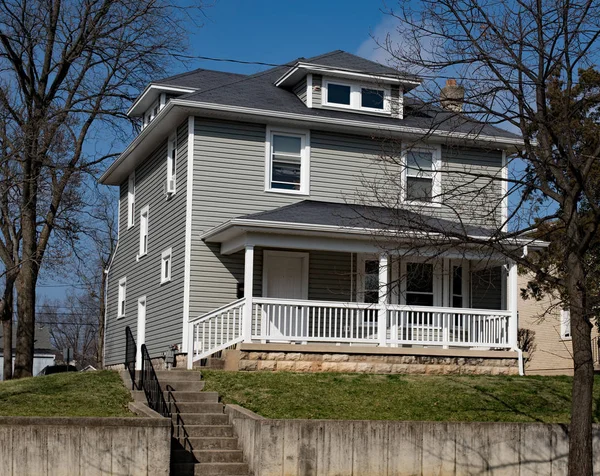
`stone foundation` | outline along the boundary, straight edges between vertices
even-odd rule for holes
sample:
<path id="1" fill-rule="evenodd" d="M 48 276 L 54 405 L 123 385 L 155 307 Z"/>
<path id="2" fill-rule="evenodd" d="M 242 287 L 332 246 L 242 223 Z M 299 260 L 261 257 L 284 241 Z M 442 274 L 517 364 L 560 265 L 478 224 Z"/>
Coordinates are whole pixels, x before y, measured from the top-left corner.
<path id="1" fill-rule="evenodd" d="M 175 366 L 172 368 L 185 369 L 187 365 L 187 354 L 175 354 Z M 155 370 L 165 370 L 166 366 L 164 357 L 157 357 L 151 359 L 153 366 Z M 104 368 L 108 370 L 113 370 L 120 371 L 125 370 L 124 364 L 121 363 L 119 364 L 108 365 Z"/>
<path id="2" fill-rule="evenodd" d="M 321 353 L 299 352 L 257 351 L 239 351 L 239 358 L 237 369 L 241 371 L 280 371 L 303 372 L 347 372 L 393 374 L 465 375 L 518 375 L 518 361 L 514 358 L 475 357 L 427 355 L 399 355 L 347 353 Z"/>

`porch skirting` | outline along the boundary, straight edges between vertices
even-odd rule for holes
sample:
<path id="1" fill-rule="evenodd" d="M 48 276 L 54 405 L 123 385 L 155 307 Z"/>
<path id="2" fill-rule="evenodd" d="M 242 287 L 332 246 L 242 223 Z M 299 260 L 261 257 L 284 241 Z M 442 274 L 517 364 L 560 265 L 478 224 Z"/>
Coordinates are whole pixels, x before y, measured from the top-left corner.
<path id="1" fill-rule="evenodd" d="M 230 370 L 251 371 L 333 372 L 348 372 L 394 374 L 467 375 L 518 375 L 518 357 L 516 352 L 506 351 L 491 351 L 459 349 L 409 348 L 390 348 L 355 346 L 337 346 L 312 344 L 304 345 L 266 344 L 241 344 L 237 350 L 224 351 L 225 367 Z"/>

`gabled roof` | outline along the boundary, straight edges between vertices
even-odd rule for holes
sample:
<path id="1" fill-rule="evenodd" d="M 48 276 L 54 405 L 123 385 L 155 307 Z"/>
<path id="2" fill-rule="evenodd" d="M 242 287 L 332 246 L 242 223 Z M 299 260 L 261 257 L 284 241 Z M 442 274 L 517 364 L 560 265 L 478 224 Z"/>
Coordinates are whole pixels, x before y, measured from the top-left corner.
<path id="1" fill-rule="evenodd" d="M 54 351 L 50 339 L 50 335 L 48 327 L 37 326 L 35 327 L 34 346 L 34 353 L 54 353 Z M 16 347 L 16 336 L 17 328 L 16 324 L 13 324 L 12 339 L 12 346 L 14 351 Z M 0 326 L 0 349 L 2 349 L 4 344 L 3 337 L 3 328 L 4 327 Z"/>

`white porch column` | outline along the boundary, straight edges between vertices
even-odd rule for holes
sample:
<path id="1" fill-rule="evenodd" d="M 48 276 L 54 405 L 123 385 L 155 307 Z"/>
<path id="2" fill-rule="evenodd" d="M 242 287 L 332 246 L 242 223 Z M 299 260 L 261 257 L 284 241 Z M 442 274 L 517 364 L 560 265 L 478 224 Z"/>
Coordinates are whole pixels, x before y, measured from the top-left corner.
<path id="1" fill-rule="evenodd" d="M 246 245 L 245 250 L 244 286 L 244 293 L 245 301 L 242 330 L 244 342 L 251 342 L 252 326 L 252 309 L 253 279 L 254 257 L 254 245 Z"/>
<path id="2" fill-rule="evenodd" d="M 388 287 L 389 280 L 388 277 L 388 256 L 382 253 L 379 257 L 379 280 L 378 303 L 379 307 L 378 318 L 378 334 L 379 346 L 386 346 L 387 336 L 387 317 Z"/>
<path id="3" fill-rule="evenodd" d="M 516 349 L 518 344 L 517 334 L 518 336 L 518 321 L 517 323 L 518 315 L 518 279 L 517 266 L 515 262 L 511 260 L 508 263 L 509 270 L 508 271 L 508 287 L 507 285 L 508 294 L 507 298 L 508 308 L 510 312 L 510 317 L 508 329 L 508 341 L 512 349 Z"/>

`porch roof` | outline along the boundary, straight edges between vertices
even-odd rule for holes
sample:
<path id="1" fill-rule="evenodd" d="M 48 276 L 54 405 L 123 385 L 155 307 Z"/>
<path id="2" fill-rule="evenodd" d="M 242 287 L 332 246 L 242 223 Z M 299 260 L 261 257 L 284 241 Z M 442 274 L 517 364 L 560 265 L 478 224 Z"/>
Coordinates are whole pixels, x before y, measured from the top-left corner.
<path id="1" fill-rule="evenodd" d="M 475 239 L 484 240 L 498 235 L 499 231 L 488 228 L 468 225 L 407 210 L 390 208 L 308 200 L 303 201 L 271 210 L 247 215 L 229 220 L 205 232 L 200 238 L 209 243 L 221 243 L 221 252 L 226 255 L 241 250 L 246 244 L 309 249 L 340 249 L 340 239 L 344 240 L 345 246 L 343 250 L 359 252 L 378 251 L 382 249 L 382 240 L 392 240 L 401 237 L 406 239 L 424 237 L 446 236 L 442 231 L 449 236 L 465 235 Z M 543 242 L 535 242 L 528 238 L 513 239 L 515 246 L 544 246 Z M 333 239 L 338 243 L 331 248 L 325 242 Z M 290 234 L 297 239 L 298 243 L 291 243 Z M 272 236 L 279 235 L 275 241 Z M 310 236 L 313 240 L 307 241 Z M 287 235 L 288 239 L 282 239 Z"/>

